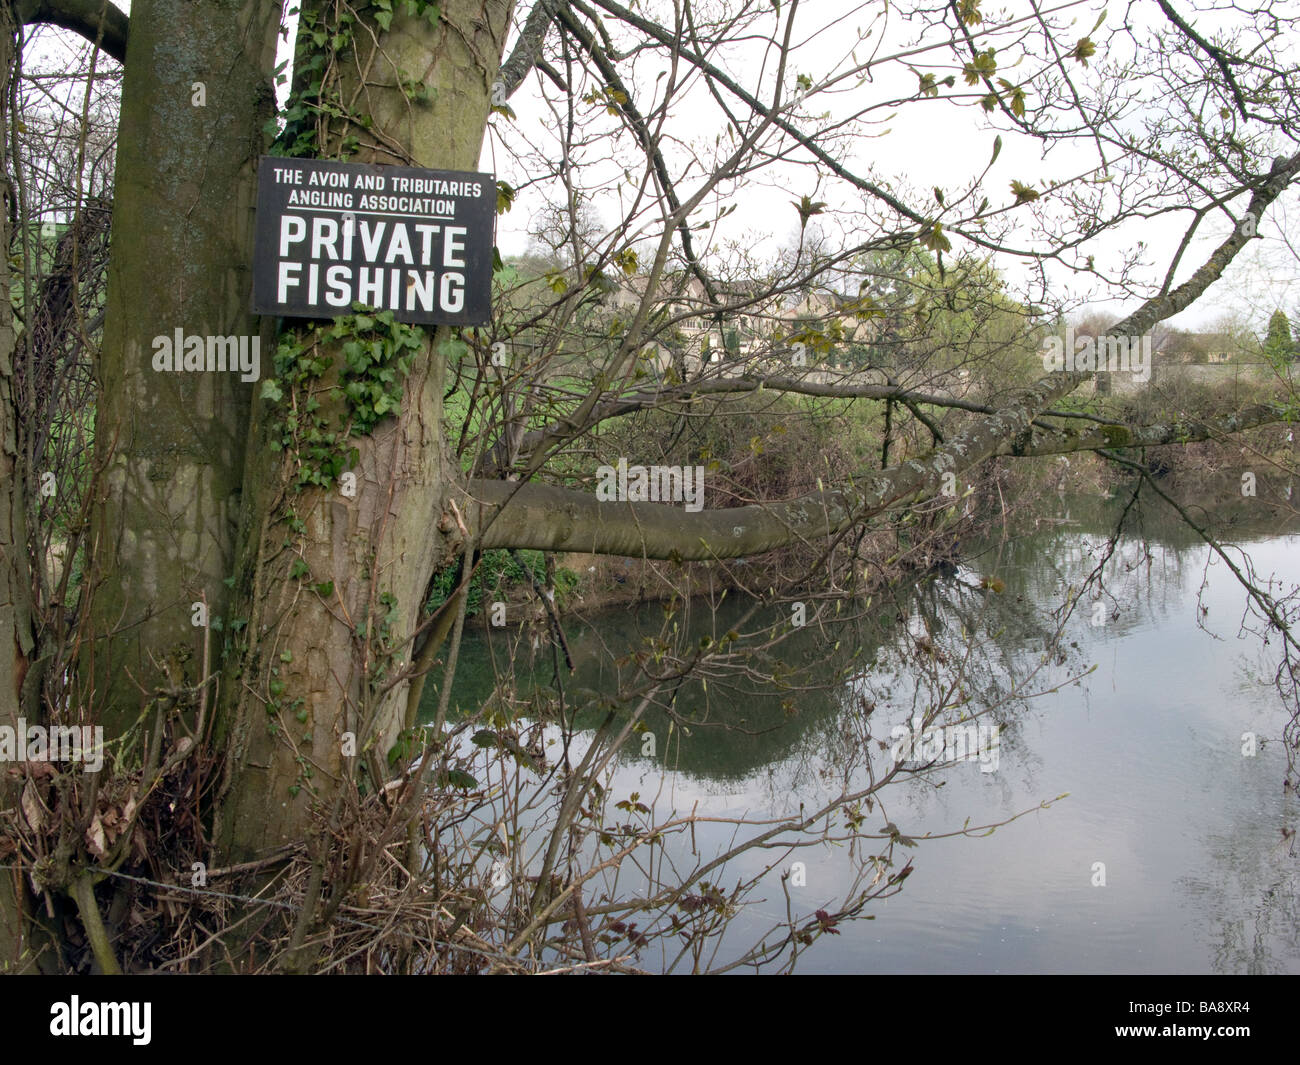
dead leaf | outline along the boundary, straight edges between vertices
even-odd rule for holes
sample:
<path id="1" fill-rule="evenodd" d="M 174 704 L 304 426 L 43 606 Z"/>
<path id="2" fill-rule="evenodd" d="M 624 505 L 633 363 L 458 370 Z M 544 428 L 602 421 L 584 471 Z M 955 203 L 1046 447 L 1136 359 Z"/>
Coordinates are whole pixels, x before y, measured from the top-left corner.
<path id="1" fill-rule="evenodd" d="M 88 848 L 95 857 L 102 857 L 108 847 L 103 826 L 100 816 L 97 812 L 85 835 L 85 840 Z"/>
<path id="2" fill-rule="evenodd" d="M 21 799 L 21 805 L 25 820 L 32 830 L 38 834 L 43 833 L 47 820 L 46 816 L 47 811 L 40 797 L 34 780 L 29 779 L 24 787 Z"/>

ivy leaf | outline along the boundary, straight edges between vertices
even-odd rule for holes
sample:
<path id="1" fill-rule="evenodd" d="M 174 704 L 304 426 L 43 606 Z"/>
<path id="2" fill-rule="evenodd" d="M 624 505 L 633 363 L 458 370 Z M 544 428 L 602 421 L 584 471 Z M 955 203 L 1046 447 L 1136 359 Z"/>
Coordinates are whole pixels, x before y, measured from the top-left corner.
<path id="1" fill-rule="evenodd" d="M 515 188 L 503 181 L 497 181 L 497 192 L 496 213 L 501 214 L 509 211 L 513 204 L 516 194 Z"/>
<path id="2" fill-rule="evenodd" d="M 451 360 L 459 359 L 465 356 L 469 349 L 465 341 L 457 337 L 450 337 L 439 345 L 438 352 L 444 359 Z"/>
<path id="3" fill-rule="evenodd" d="M 260 395 L 263 400 L 274 403 L 278 402 L 283 398 L 283 394 L 278 384 L 274 379 L 268 378 L 263 383 Z"/>

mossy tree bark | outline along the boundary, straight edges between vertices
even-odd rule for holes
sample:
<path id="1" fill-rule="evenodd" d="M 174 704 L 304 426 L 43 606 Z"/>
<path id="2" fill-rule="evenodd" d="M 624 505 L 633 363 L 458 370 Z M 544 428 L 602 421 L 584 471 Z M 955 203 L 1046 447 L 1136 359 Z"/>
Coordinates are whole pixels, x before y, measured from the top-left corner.
<path id="1" fill-rule="evenodd" d="M 108 735 L 115 735 L 136 720 L 153 690 L 194 686 L 199 681 L 203 632 L 192 624 L 191 603 L 205 601 L 212 616 L 226 613 L 226 578 L 232 573 L 250 400 L 257 384 L 241 382 L 239 373 L 157 372 L 154 338 L 258 336 L 265 354 L 271 325 L 252 316 L 249 309 L 256 166 L 274 104 L 271 80 L 281 5 L 273 0 L 215 0 L 198 6 L 185 0 L 137 0 L 132 9 L 119 128 L 106 321 L 97 378 L 96 457 L 106 465 L 92 527 L 95 636 L 83 673 L 94 685 L 84 698 L 99 709 Z"/>
<path id="2" fill-rule="evenodd" d="M 295 486 L 304 456 L 292 446 L 278 453 L 269 446 L 282 427 L 274 410 L 257 402 L 245 476 L 246 495 L 236 612 L 248 625 L 227 666 L 219 726 L 229 752 L 217 840 L 224 854 L 236 860 L 303 837 L 314 808 L 328 812 L 357 785 L 358 770 L 380 785 L 387 776 L 387 754 L 406 725 L 409 679 L 394 680 L 409 662 L 413 634 L 423 618 L 421 597 L 435 569 L 462 549 L 462 533 L 448 504 L 461 476 L 446 450 L 442 414 L 445 328 L 422 333 L 403 383 L 400 410 L 365 433 L 339 441 L 355 451 L 356 494 L 347 496 L 336 486 Z M 371 24 L 378 45 L 360 31 L 362 62 L 343 56 L 340 94 L 374 122 L 354 160 L 466 171 L 477 167 L 509 17 L 505 0 L 454 0 L 441 4 L 438 20 L 398 15 L 385 30 Z M 337 378 L 341 341 L 325 339 L 313 351 L 328 363 L 318 389 L 319 414 L 338 427 L 347 423 L 350 412 L 328 389 Z M 311 329 L 300 322 L 286 335 L 290 343 L 308 344 Z M 425 99 L 410 99 L 397 73 L 427 89 Z M 333 155 L 333 145 L 319 145 L 320 154 Z"/>

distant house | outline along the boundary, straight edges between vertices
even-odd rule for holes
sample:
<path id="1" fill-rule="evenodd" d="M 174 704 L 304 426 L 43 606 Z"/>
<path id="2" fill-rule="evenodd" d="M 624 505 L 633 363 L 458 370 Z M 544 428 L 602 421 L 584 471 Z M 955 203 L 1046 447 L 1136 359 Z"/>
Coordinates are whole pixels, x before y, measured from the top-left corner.
<path id="1" fill-rule="evenodd" d="M 759 284 L 719 286 L 716 293 L 722 305 L 731 309 L 720 314 L 697 278 L 679 275 L 667 278 L 659 302 L 676 321 L 670 334 L 661 338 L 649 359 L 660 368 L 670 358 L 665 347 L 681 346 L 689 361 L 717 362 L 770 355 L 779 361 L 789 356 L 790 338 L 805 332 L 822 335 L 833 346 L 869 339 L 870 325 L 857 319 L 845 305 L 845 298 L 829 290 L 811 290 L 791 297 L 765 296 Z M 646 277 L 639 275 L 623 279 L 600 301 L 608 313 L 627 315 L 639 304 L 645 291 Z"/>
<path id="2" fill-rule="evenodd" d="M 780 316 L 785 323 L 792 325 L 802 323 L 828 336 L 836 343 L 865 343 L 874 338 L 874 331 L 868 322 L 862 320 L 853 313 L 855 303 L 839 293 L 829 290 L 816 290 L 804 294 L 794 303 L 786 308 Z"/>
<path id="3" fill-rule="evenodd" d="M 1229 333 L 1211 332 L 1198 333 L 1175 331 L 1163 339 L 1155 355 L 1159 362 L 1166 365 L 1175 363 L 1192 364 L 1220 364 L 1229 362 L 1240 352 L 1239 345 Z"/>

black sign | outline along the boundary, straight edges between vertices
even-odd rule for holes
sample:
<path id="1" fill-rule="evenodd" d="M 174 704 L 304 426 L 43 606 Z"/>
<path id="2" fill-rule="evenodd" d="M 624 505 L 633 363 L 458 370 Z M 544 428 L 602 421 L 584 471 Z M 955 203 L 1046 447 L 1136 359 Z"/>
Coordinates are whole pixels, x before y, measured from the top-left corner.
<path id="1" fill-rule="evenodd" d="M 350 314 L 354 303 L 392 312 L 399 322 L 480 325 L 489 323 L 496 189 L 494 175 L 263 156 L 260 161 L 253 287 L 253 312 L 268 315 L 325 318 Z"/>

